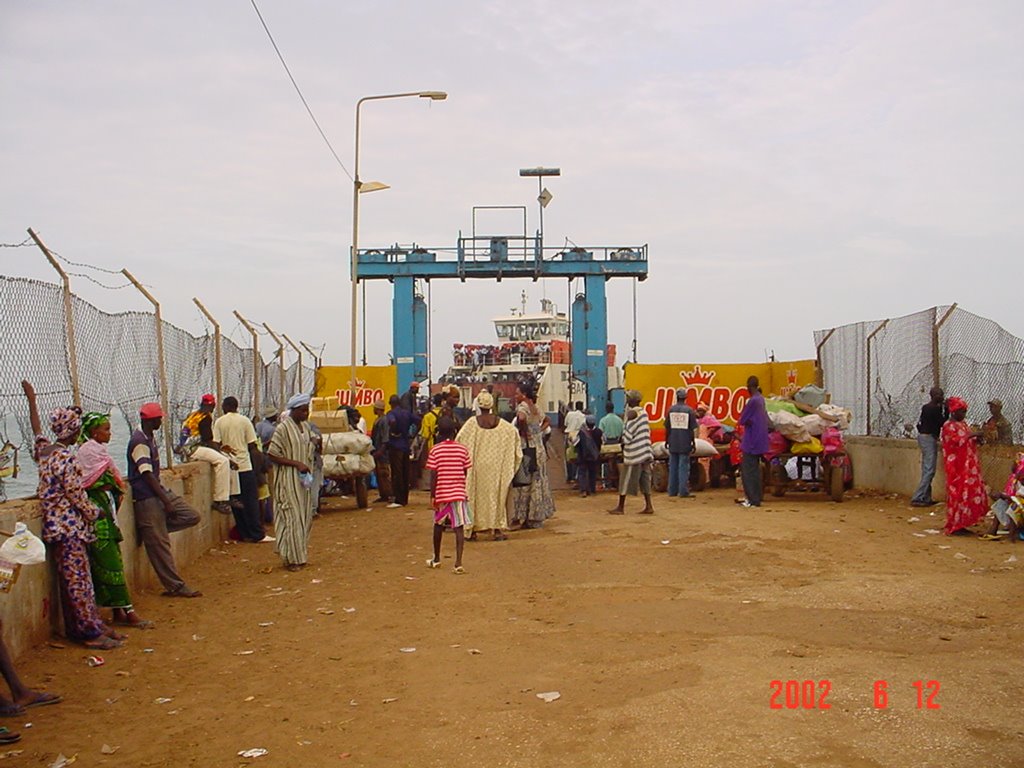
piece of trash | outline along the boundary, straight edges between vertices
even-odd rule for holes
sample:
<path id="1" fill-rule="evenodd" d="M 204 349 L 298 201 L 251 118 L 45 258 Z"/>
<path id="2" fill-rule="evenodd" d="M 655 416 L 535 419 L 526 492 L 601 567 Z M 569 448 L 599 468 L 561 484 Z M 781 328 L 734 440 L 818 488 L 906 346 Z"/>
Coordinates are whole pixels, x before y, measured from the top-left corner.
<path id="1" fill-rule="evenodd" d="M 958 552 L 953 555 L 957 559 L 961 559 L 966 560 L 970 559 L 969 557 L 962 553 Z"/>
<path id="2" fill-rule="evenodd" d="M 908 523 L 912 523 L 920 521 L 920 518 L 916 516 L 911 516 L 907 521 Z"/>
<path id="3" fill-rule="evenodd" d="M 350 700 L 349 705 L 350 706 L 358 706 L 358 702 L 357 701 L 353 699 L 354 700 Z"/>
<path id="4" fill-rule="evenodd" d="M 77 754 L 70 757 L 66 757 L 61 752 L 56 759 L 50 764 L 49 768 L 64 768 L 76 762 L 77 758 Z"/>
<path id="5" fill-rule="evenodd" d="M 313 584 L 318 584 L 322 583 L 322 579 L 312 579 L 311 582 Z"/>
<path id="6" fill-rule="evenodd" d="M 55 649 L 65 649 L 66 645 L 56 642 L 47 642 L 48 646 Z"/>
<path id="7" fill-rule="evenodd" d="M 453 648 L 453 649 L 461 647 L 461 644 L 453 644 L 449 646 L 451 647 L 449 648 Z"/>
<path id="8" fill-rule="evenodd" d="M 916 537 L 924 538 L 927 536 L 923 533 L 915 533 L 917 532 L 911 534 Z"/>
<path id="9" fill-rule="evenodd" d="M 834 529 L 833 533 L 839 533 L 841 532 L 840 529 Z"/>
<path id="10" fill-rule="evenodd" d="M 939 545 L 939 547 L 938 548 L 943 550 L 950 549 L 951 547 L 951 545 Z"/>
<path id="11" fill-rule="evenodd" d="M 256 697 L 252 695 L 251 695 L 242 700 L 245 702 L 249 702 L 254 701 Z"/>
<path id="12" fill-rule="evenodd" d="M 416 580 L 416 577 L 410 576 L 404 576 L 405 580 L 410 580 L 408 581 Z"/>
<path id="13" fill-rule="evenodd" d="M 238 652 L 237 653 L 236 651 L 234 655 L 242 656 L 251 655 L 255 653 L 255 651 L 251 649 L 250 650 L 246 650 Z"/>
<path id="14" fill-rule="evenodd" d="M 102 666 L 106 663 L 103 658 L 99 656 L 87 656 L 87 662 L 88 666 L 93 667 L 97 667 Z"/>
<path id="15" fill-rule="evenodd" d="M 254 758 L 264 756 L 268 754 L 268 750 L 264 748 L 251 748 L 251 749 L 240 751 L 237 753 L 239 757 L 250 758 Z"/>
<path id="16" fill-rule="evenodd" d="M 941 533 L 942 532 L 936 529 L 925 529 L 923 532 L 926 534 L 933 535 L 937 535 Z"/>
<path id="17" fill-rule="evenodd" d="M 317 612 L 323 615 L 333 615 L 336 611 L 322 607 L 317 609 Z"/>
<path id="18" fill-rule="evenodd" d="M 343 608 L 344 612 L 348 613 L 352 613 L 356 612 L 356 608 L 354 607 L 347 607 Z"/>
<path id="19" fill-rule="evenodd" d="M 398 700 L 398 698 L 396 697 L 391 697 L 389 698 L 384 698 L 382 701 L 383 704 L 387 704 L 392 703 Z"/>
<path id="20" fill-rule="evenodd" d="M 483 652 L 476 648 L 471 648 L 466 651 L 471 655 L 479 655 Z"/>
<path id="21" fill-rule="evenodd" d="M 403 647 L 398 650 L 403 653 L 412 653 L 416 651 L 416 647 Z"/>
<path id="22" fill-rule="evenodd" d="M 865 530 L 867 531 L 865 532 L 869 533 L 873 533 L 876 531 L 873 529 L 869 529 L 871 528 Z M 880 509 L 879 511 L 881 511 Z"/>
<path id="23" fill-rule="evenodd" d="M 939 639 L 943 641 L 950 641 L 953 639 L 949 636 L 939 636 Z"/>
<path id="24" fill-rule="evenodd" d="M 742 604 L 749 604 L 753 602 L 752 600 L 748 600 L 746 599 L 741 601 Z"/>
<path id="25" fill-rule="evenodd" d="M 29 723 L 25 723 L 23 727 L 27 729 L 34 727 L 32 722 L 27 722 Z"/>
<path id="26" fill-rule="evenodd" d="M 1005 562 L 1008 563 L 1012 563 L 1017 562 L 1017 557 L 1014 555 L 1010 555 Z"/>
<path id="27" fill-rule="evenodd" d="M 670 540 L 666 539 L 659 542 L 663 545 L 667 545 L 670 544 Z"/>
<path id="28" fill-rule="evenodd" d="M 192 636 L 192 640 L 195 641 L 199 641 L 203 639 L 204 639 L 204 637 L 197 634 L 193 634 Z"/>
<path id="29" fill-rule="evenodd" d="M 154 704 L 162 705 L 171 702 L 173 699 L 173 697 L 159 697 L 154 700 Z"/>
<path id="30" fill-rule="evenodd" d="M 267 621 L 265 622 L 260 622 L 257 626 L 264 627 L 268 627 L 274 625 L 274 621 Z"/>
<path id="31" fill-rule="evenodd" d="M 0 760 L 17 757 L 23 754 L 24 750 L 11 750 L 4 752 L 0 752 Z"/>
<path id="32" fill-rule="evenodd" d="M 144 653 L 153 653 L 155 649 L 151 648 L 145 648 L 141 650 Z"/>
<path id="33" fill-rule="evenodd" d="M 543 700 L 546 703 L 550 703 L 560 698 L 560 693 L 556 691 L 551 691 L 549 692 L 537 693 L 536 697 Z"/>
<path id="34" fill-rule="evenodd" d="M 128 677 L 132 674 L 128 671 L 124 670 L 118 670 L 115 674 L 115 675 L 124 677 Z"/>

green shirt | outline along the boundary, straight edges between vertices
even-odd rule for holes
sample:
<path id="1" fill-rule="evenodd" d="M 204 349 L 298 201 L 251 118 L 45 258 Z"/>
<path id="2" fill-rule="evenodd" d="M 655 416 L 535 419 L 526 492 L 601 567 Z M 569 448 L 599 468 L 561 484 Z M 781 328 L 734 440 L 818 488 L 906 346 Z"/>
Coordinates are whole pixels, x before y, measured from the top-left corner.
<path id="1" fill-rule="evenodd" d="M 604 442 L 618 441 L 621 437 L 623 432 L 623 421 L 617 414 L 611 413 L 607 413 L 600 421 L 598 426 L 602 433 Z"/>

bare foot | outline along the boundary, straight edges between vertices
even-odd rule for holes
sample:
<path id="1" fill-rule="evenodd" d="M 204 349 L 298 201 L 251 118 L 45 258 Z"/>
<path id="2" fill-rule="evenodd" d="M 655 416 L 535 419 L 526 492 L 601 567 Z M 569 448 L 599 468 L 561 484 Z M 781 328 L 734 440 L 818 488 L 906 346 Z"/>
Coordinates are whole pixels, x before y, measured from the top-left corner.
<path id="1" fill-rule="evenodd" d="M 654 514 L 654 510 L 653 507 L 646 507 L 640 511 L 640 514 L 645 514 L 650 515 Z"/>
<path id="2" fill-rule="evenodd" d="M 624 510 L 619 508 L 613 508 L 615 509 L 608 510 L 608 514 L 617 515 L 622 515 L 624 514 Z"/>

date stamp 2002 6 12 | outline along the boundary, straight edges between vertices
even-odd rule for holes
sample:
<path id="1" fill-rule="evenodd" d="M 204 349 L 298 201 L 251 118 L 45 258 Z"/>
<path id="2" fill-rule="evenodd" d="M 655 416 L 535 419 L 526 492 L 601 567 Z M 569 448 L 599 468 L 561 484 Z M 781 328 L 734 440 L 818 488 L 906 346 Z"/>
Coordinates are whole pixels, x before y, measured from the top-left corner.
<path id="1" fill-rule="evenodd" d="M 832 684 L 830 680 L 770 680 L 769 708 L 774 709 L 810 709 L 827 710 L 832 708 L 828 698 L 832 691 Z M 912 685 L 916 692 L 916 709 L 941 709 L 937 699 L 942 684 L 937 680 L 916 680 Z M 876 680 L 873 684 L 873 706 L 877 709 L 889 708 L 889 686 L 887 680 Z"/>

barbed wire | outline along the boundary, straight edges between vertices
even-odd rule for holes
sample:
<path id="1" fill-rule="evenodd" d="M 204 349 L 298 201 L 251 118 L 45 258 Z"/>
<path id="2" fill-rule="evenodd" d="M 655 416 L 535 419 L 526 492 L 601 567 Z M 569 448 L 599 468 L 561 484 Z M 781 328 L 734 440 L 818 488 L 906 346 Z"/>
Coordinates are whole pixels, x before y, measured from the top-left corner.
<path id="1" fill-rule="evenodd" d="M 31 247 L 33 244 L 30 238 L 26 238 L 25 240 L 19 243 L 0 243 L 0 248 L 10 248 Z"/>

